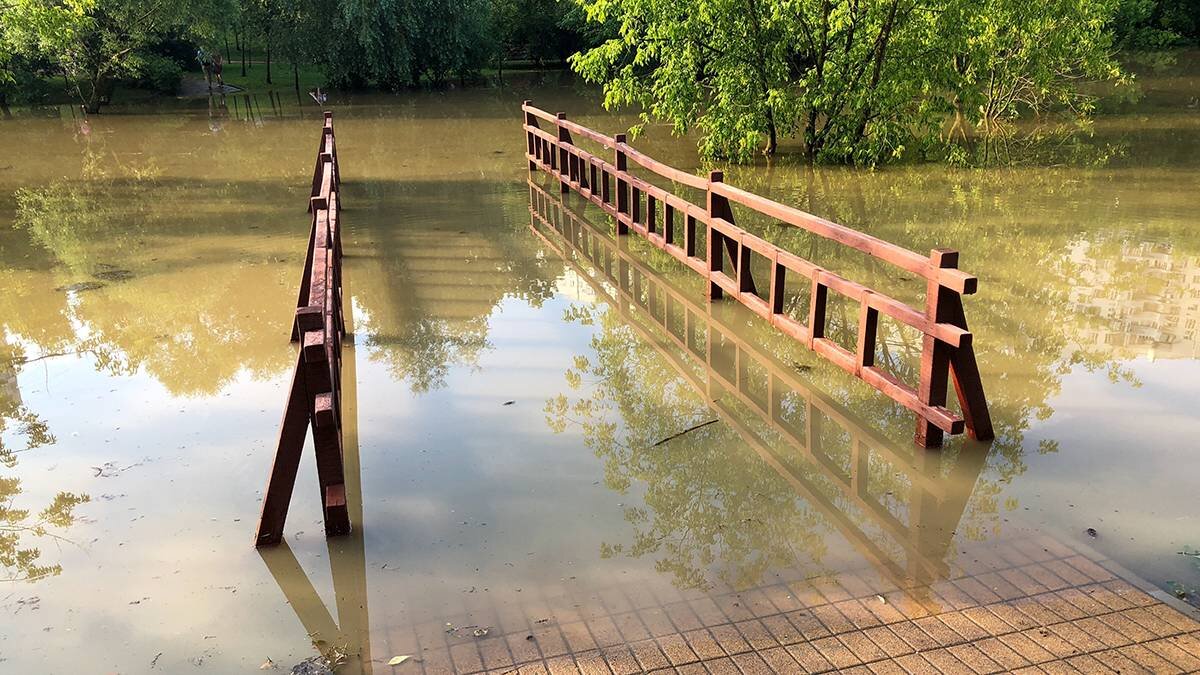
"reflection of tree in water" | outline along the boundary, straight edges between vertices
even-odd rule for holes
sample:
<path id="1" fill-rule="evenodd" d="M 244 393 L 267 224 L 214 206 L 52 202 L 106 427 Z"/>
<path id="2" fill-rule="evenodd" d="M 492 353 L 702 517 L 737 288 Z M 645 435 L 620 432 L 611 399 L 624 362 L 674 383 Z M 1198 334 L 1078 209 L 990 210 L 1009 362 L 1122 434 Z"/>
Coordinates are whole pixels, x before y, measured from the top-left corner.
<path id="1" fill-rule="evenodd" d="M 20 264 L 0 272 L 7 292 L 0 300 L 0 321 L 6 330 L 37 346 L 42 355 L 75 352 L 91 354 L 99 371 L 124 376 L 144 369 L 177 395 L 214 394 L 244 369 L 257 378 L 270 377 L 287 368 L 289 356 L 279 336 L 285 334 L 299 264 L 290 264 L 302 254 L 303 215 L 254 212 L 230 213 L 219 207 L 226 202 L 261 202 L 262 186 L 232 182 L 211 184 L 162 179 L 152 162 L 139 167 L 85 158 L 109 155 L 89 140 L 85 155 L 84 179 L 58 179 L 45 186 L 18 190 L 16 224 L 40 248 Z M 270 227 L 286 232 L 278 246 L 269 245 Z"/>
<path id="2" fill-rule="evenodd" d="M 0 575 L 0 581 L 34 580 L 61 573 L 61 565 L 41 562 L 41 551 L 31 540 L 46 539 L 62 539 L 58 533 L 74 524 L 74 508 L 89 500 L 87 495 L 59 492 L 48 506 L 36 513 L 16 504 L 22 492 L 20 478 L 10 475 L 0 475 Z M 42 419 L 21 402 L 17 386 L 13 350 L 5 346 L 0 352 L 0 466 L 7 470 L 14 470 L 18 463 L 18 454 L 55 443 L 55 439 Z M 10 445 L 13 439 L 19 440 L 17 446 Z"/>
<path id="3" fill-rule="evenodd" d="M 738 435 L 724 425 L 710 425 L 660 445 L 656 442 L 713 416 L 704 399 L 664 363 L 661 356 L 637 337 L 615 312 L 597 313 L 589 307 L 573 304 L 566 318 L 599 326 L 591 342 L 595 363 L 580 355 L 566 377 L 573 390 L 587 382 L 589 395 L 571 401 L 564 394 L 547 402 L 547 423 L 559 433 L 572 423 L 581 429 L 586 445 L 604 462 L 606 486 L 624 495 L 636 484 L 645 485 L 645 508 L 625 507 L 625 518 L 637 529 L 632 543 L 602 543 L 602 555 L 657 556 L 656 568 L 671 573 L 676 584 L 685 587 L 708 587 L 710 569 L 716 566 L 719 579 L 738 588 L 755 584 L 768 569 L 794 564 L 802 557 L 819 563 L 825 551 L 825 524 L 767 464 L 745 449 Z"/>

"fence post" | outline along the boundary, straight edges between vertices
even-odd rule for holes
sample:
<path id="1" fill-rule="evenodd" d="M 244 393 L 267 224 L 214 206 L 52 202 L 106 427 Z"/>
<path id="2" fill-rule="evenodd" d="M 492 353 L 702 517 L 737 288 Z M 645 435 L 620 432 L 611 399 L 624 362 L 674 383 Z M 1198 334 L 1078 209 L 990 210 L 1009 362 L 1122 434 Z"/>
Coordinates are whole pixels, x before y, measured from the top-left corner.
<path id="1" fill-rule="evenodd" d="M 573 171 L 574 158 L 561 143 L 571 143 L 571 137 L 568 131 L 561 126 L 561 120 L 566 120 L 566 115 L 563 111 L 556 114 L 556 122 L 557 138 L 560 144 L 558 148 L 559 163 L 558 167 L 560 174 L 560 191 L 564 194 L 569 193 L 570 189 L 569 181 L 574 178 Z"/>
<path id="2" fill-rule="evenodd" d="M 709 172 L 709 185 L 706 191 L 707 199 L 707 211 L 709 219 L 707 233 L 709 281 L 709 298 L 715 300 L 723 297 L 723 290 L 712 279 L 712 272 L 721 272 L 723 268 L 723 259 L 722 242 L 725 237 L 712 226 L 711 220 L 717 217 L 731 221 L 732 215 L 728 200 L 724 197 L 713 193 L 712 184 L 723 182 L 723 172 L 719 170 L 714 170 Z"/>
<path id="3" fill-rule="evenodd" d="M 918 397 L 921 402 L 930 406 L 945 406 L 947 398 L 951 352 L 953 347 L 928 333 L 923 336 L 923 340 Z M 927 281 L 926 316 L 931 323 L 948 322 L 953 318 L 953 307 L 956 300 L 961 303 L 958 293 L 944 286 L 935 278 Z M 941 447 L 944 431 L 922 416 L 918 416 L 915 440 L 918 445 L 926 448 Z M 930 251 L 930 265 L 935 269 L 957 268 L 958 263 L 958 252 L 951 249 L 940 248 Z"/>
<path id="4" fill-rule="evenodd" d="M 617 194 L 616 204 L 617 212 L 617 235 L 628 234 L 628 228 L 622 217 L 630 214 L 629 204 L 628 183 L 622 178 L 627 169 L 627 157 L 621 146 L 626 143 L 626 134 L 616 134 L 614 138 L 615 142 L 615 158 L 614 163 L 617 173 L 615 178 Z"/>
<path id="5" fill-rule="evenodd" d="M 537 139 L 531 131 L 526 131 L 527 149 L 527 153 L 531 158 L 528 163 L 529 172 L 536 171 L 538 167 L 535 158 L 540 154 L 538 151 Z M 537 119 L 532 113 L 525 111 L 524 113 L 525 125 L 536 128 L 538 128 Z M 524 111 L 524 108 L 532 105 L 532 100 L 524 100 L 522 104 Z"/>

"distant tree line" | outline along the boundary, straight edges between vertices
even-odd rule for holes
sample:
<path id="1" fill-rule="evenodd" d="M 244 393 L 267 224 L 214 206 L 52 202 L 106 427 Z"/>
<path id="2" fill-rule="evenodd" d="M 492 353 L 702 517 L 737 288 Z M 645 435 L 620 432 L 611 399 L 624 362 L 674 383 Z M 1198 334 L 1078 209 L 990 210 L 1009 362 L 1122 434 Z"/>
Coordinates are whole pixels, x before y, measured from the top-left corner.
<path id="1" fill-rule="evenodd" d="M 223 53 L 227 72 L 246 74 L 247 68 L 265 67 L 268 83 L 299 84 L 301 68 L 317 70 L 331 87 L 396 89 L 480 80 L 486 69 L 502 73 L 506 61 L 541 66 L 565 66 L 569 55 L 597 43 L 603 28 L 587 22 L 582 9 L 571 0 L 155 0 L 0 0 L 0 105 L 13 100 L 34 100 L 64 88 L 89 111 L 96 112 L 111 99 L 115 86 L 122 83 L 173 93 L 185 71 L 198 71 L 197 47 Z M 285 62 L 287 71 L 280 73 L 280 61 Z"/>
<path id="2" fill-rule="evenodd" d="M 1087 121 L 1095 99 L 1083 93 L 1082 82 L 1124 79 L 1117 52 L 1200 44 L 1200 0 L 681 0 L 154 0 L 0 0 L 0 106 L 12 98 L 35 100 L 49 89 L 66 90 L 89 112 L 98 112 L 119 84 L 174 92 L 184 70 L 198 70 L 197 47 L 224 53 L 227 72 L 265 66 L 267 83 L 300 85 L 300 70 L 315 71 L 330 87 L 395 89 L 481 81 L 486 74 L 502 81 L 506 64 L 570 65 L 585 78 L 604 87 L 606 106 L 634 106 L 646 121 L 668 122 L 678 133 L 698 131 L 705 156 L 745 160 L 759 152 L 774 154 L 782 138 L 798 137 L 813 159 L 873 164 L 914 152 L 961 159 L 982 137 L 984 158 L 1012 140 L 1012 121 L 1055 112 L 1076 123 Z M 282 60 L 291 73 L 277 73 Z"/>

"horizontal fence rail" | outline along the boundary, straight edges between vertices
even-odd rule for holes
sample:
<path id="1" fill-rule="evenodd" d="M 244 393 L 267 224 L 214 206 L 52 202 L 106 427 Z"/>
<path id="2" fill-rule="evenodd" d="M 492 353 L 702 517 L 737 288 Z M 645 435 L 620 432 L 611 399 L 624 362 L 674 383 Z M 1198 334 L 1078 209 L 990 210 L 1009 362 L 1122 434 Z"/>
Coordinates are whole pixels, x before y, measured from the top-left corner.
<path id="1" fill-rule="evenodd" d="M 663 164 L 629 146 L 623 133 L 610 137 L 566 119 L 565 113 L 550 113 L 525 102 L 522 106 L 529 170 L 542 170 L 559 180 L 562 193 L 573 189 L 614 218 L 618 235 L 632 230 L 708 280 L 709 299 L 731 296 L 770 324 L 918 415 L 915 442 L 924 447 L 940 447 L 945 433 L 966 433 L 979 440 L 989 440 L 995 436 L 960 296 L 976 292 L 977 278 L 958 269 L 958 252 L 948 249 L 933 249 L 928 256 L 726 184 L 719 170 L 702 177 Z M 734 207 L 747 209 L 864 253 L 926 280 L 926 304 L 919 310 L 874 289 L 843 277 L 744 230 L 735 224 Z M 880 313 L 923 334 L 919 382 L 913 387 L 874 364 Z M 831 290 L 860 304 L 856 351 L 847 350 L 826 336 L 828 297 Z M 785 313 L 784 281 L 790 273 L 807 280 L 812 289 L 806 324 Z M 706 192 L 704 207 L 629 173 L 630 162 L 668 181 Z M 770 264 L 770 276 L 764 294 L 751 271 L 751 257 L 760 256 Z M 575 145 L 576 136 L 613 152 L 611 162 Z M 958 414 L 946 407 L 951 375 L 962 413 Z M 705 227 L 705 250 L 698 250 L 699 227 Z M 725 270 L 726 255 L 733 265 Z"/>
<path id="2" fill-rule="evenodd" d="M 264 495 L 262 511 L 256 535 L 256 547 L 280 543 L 306 435 L 311 426 L 327 537 L 350 532 L 343 459 L 341 399 L 342 341 L 345 336 L 342 291 L 342 257 L 339 190 L 340 179 L 331 112 L 326 112 L 313 175 L 309 204 L 310 228 L 307 254 L 299 289 L 291 340 L 299 343 L 292 382 L 281 426 L 275 458 Z"/>

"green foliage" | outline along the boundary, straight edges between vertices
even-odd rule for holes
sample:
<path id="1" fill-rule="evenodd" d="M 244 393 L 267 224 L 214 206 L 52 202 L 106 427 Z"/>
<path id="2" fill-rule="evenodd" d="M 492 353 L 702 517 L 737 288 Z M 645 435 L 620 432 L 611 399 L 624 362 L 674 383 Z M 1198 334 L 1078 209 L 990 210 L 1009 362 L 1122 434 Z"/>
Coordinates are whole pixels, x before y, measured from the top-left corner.
<path id="1" fill-rule="evenodd" d="M 89 112 L 96 112 L 110 99 L 114 82 L 121 78 L 137 78 L 150 69 L 149 77 L 162 83 L 166 70 L 162 63 L 147 56 L 150 47 L 181 31 L 197 32 L 211 27 L 210 18 L 219 14 L 222 0 L 164 0 L 150 4 L 129 0 L 16 0 L 0 8 L 0 30 L 7 48 L 18 53 L 48 58 L 72 84 L 76 96 Z"/>
<path id="2" fill-rule="evenodd" d="M 606 106 L 640 106 L 644 121 L 666 120 L 677 133 L 700 130 L 703 155 L 746 161 L 760 145 L 767 154 L 775 153 L 780 135 L 800 135 L 810 157 L 871 164 L 901 156 L 909 148 L 932 152 L 944 146 L 943 123 L 950 111 L 960 115 L 959 129 L 972 128 L 989 134 L 1021 113 L 1065 109 L 1073 115 L 1087 114 L 1086 98 L 1076 88 L 1080 80 L 1118 77 L 1108 26 L 1116 7 L 1115 0 L 1055 0 L 1045 3 L 1005 0 L 945 2 L 935 8 L 910 0 L 579 0 L 591 21 L 618 23 L 618 36 L 572 58 L 572 66 L 588 80 L 604 85 Z"/>

